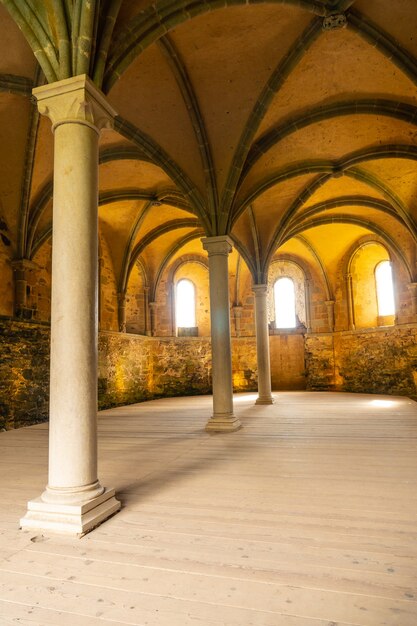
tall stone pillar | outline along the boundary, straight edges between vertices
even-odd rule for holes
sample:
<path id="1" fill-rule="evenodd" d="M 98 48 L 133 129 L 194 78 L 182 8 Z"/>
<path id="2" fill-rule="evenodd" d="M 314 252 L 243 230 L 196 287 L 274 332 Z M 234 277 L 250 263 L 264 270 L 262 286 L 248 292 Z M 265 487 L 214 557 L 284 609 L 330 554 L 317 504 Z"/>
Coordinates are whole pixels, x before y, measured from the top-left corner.
<path id="1" fill-rule="evenodd" d="M 151 336 L 150 320 L 149 317 L 150 317 L 149 312 L 149 287 L 144 287 L 144 332 L 146 336 Z"/>
<path id="2" fill-rule="evenodd" d="M 311 315 L 311 280 L 306 278 L 305 283 L 305 293 L 306 315 L 306 330 L 309 334 L 312 330 Z"/>
<path id="3" fill-rule="evenodd" d="M 334 309 L 335 301 L 333 300 L 327 300 L 329 301 L 325 301 L 326 307 L 327 308 L 328 324 L 330 332 L 333 332 L 334 328 Z"/>
<path id="4" fill-rule="evenodd" d="M 232 241 L 226 236 L 202 238 L 203 248 L 208 252 L 209 264 L 210 305 L 212 352 L 213 406 L 213 414 L 206 426 L 206 430 L 223 432 L 237 430 L 241 425 L 240 421 L 233 413 L 232 359 L 231 354 L 230 314 L 229 295 L 228 256 L 232 249 Z"/>
<path id="5" fill-rule="evenodd" d="M 274 400 L 271 393 L 270 347 L 269 346 L 269 332 L 267 306 L 267 284 L 258 284 L 253 286 L 253 290 L 255 295 L 255 311 L 256 333 L 257 356 L 258 374 L 258 398 L 255 404 L 272 404 Z"/>
<path id="6" fill-rule="evenodd" d="M 412 282 L 408 284 L 408 288 L 410 293 L 412 312 L 412 316 L 417 318 L 417 284 L 416 282 Z"/>
<path id="7" fill-rule="evenodd" d="M 117 294 L 118 302 L 118 320 L 119 332 L 126 333 L 126 293 L 122 292 Z"/>
<path id="8" fill-rule="evenodd" d="M 114 489 L 106 489 L 99 483 L 97 471 L 97 337 L 98 331 L 97 304 L 98 266 L 98 145 L 100 129 L 109 126 L 114 113 L 103 95 L 86 76 L 82 75 L 34 89 L 40 113 L 49 117 L 53 124 L 54 140 L 53 252 L 52 261 L 51 350 L 49 452 L 49 474 L 47 487 L 39 499 L 28 502 L 28 512 L 21 522 L 23 528 L 51 529 L 56 531 L 83 534 L 117 511 L 121 504 L 114 498 Z"/>
<path id="9" fill-rule="evenodd" d="M 14 272 L 15 289 L 14 312 L 17 317 L 25 317 L 25 313 L 28 308 L 27 290 L 28 282 L 28 274 L 34 270 L 39 269 L 36 263 L 28 259 L 24 258 L 12 261 L 12 265 Z"/>
<path id="10" fill-rule="evenodd" d="M 235 327 L 235 331 L 236 337 L 240 337 L 241 335 L 241 320 L 243 307 L 239 305 L 234 305 L 233 308 Z"/>
<path id="11" fill-rule="evenodd" d="M 349 273 L 345 275 L 346 291 L 347 302 L 348 324 L 348 330 L 355 330 L 354 306 L 353 299 L 353 294 L 352 275 Z"/>
<path id="12" fill-rule="evenodd" d="M 156 314 L 157 302 L 153 301 L 154 302 L 149 302 L 150 318 L 150 335 L 155 337 L 156 333 Z"/>

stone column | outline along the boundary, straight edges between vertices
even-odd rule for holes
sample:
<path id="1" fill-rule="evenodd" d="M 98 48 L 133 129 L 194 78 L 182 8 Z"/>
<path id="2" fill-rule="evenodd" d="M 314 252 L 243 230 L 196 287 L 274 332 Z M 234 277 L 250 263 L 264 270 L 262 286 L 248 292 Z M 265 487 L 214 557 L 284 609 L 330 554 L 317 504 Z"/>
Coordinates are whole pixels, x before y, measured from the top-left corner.
<path id="1" fill-rule="evenodd" d="M 354 307 L 353 298 L 352 275 L 349 273 L 345 275 L 346 289 L 347 304 L 348 320 L 348 330 L 355 330 Z"/>
<path id="2" fill-rule="evenodd" d="M 308 334 L 312 331 L 311 318 L 311 280 L 306 278 L 305 283 L 305 293 L 306 315 L 306 330 Z"/>
<path id="3" fill-rule="evenodd" d="M 255 314 L 257 355 L 258 375 L 258 398 L 255 404 L 272 404 L 274 400 L 271 394 L 270 348 L 269 345 L 269 333 L 267 303 L 267 296 L 268 284 L 258 284 L 253 286 L 253 290 L 255 295 Z"/>
<path id="4" fill-rule="evenodd" d="M 153 301 L 155 302 L 149 302 L 150 318 L 150 336 L 155 336 L 156 334 L 156 312 L 157 302 Z"/>
<path id="5" fill-rule="evenodd" d="M 417 317 L 417 283 L 413 282 L 408 284 L 408 288 L 410 293 L 412 311 L 412 315 L 413 317 Z"/>
<path id="6" fill-rule="evenodd" d="M 118 293 L 117 297 L 118 299 L 118 320 L 119 332 L 126 333 L 126 293 Z"/>
<path id="7" fill-rule="evenodd" d="M 235 431 L 241 426 L 240 420 L 233 414 L 232 358 L 231 353 L 230 313 L 229 296 L 228 257 L 232 249 L 232 242 L 226 235 L 202 239 L 203 248 L 208 252 L 209 262 L 210 306 L 212 353 L 213 407 L 213 414 L 206 426 L 207 431 Z"/>
<path id="8" fill-rule="evenodd" d="M 24 258 L 12 261 L 12 266 L 14 271 L 15 289 L 14 312 L 17 317 L 24 316 L 24 313 L 27 309 L 27 292 L 28 274 L 38 268 L 37 264 L 28 259 Z"/>
<path id="9" fill-rule="evenodd" d="M 22 528 L 34 528 L 79 534 L 87 532 L 119 509 L 121 504 L 114 498 L 114 489 L 105 489 L 99 482 L 97 472 L 97 333 L 98 235 L 98 145 L 100 129 L 109 126 L 114 113 L 103 95 L 84 74 L 33 90 L 40 113 L 49 117 L 53 124 L 54 140 L 53 252 L 52 261 L 51 346 L 49 452 L 49 478 L 47 486 L 41 497 L 28 503 L 28 512 L 21 522 Z"/>
<path id="10" fill-rule="evenodd" d="M 234 319 L 235 323 L 235 331 L 236 337 L 240 337 L 241 335 L 241 320 L 243 307 L 239 305 L 234 305 L 236 306 L 233 306 Z"/>
<path id="11" fill-rule="evenodd" d="M 328 324 L 330 332 L 333 332 L 334 328 L 334 309 L 335 301 L 333 300 L 329 300 L 325 302 L 327 308 Z"/>
<path id="12" fill-rule="evenodd" d="M 144 331 L 146 336 L 151 336 L 150 322 L 149 317 L 149 287 L 144 287 Z"/>

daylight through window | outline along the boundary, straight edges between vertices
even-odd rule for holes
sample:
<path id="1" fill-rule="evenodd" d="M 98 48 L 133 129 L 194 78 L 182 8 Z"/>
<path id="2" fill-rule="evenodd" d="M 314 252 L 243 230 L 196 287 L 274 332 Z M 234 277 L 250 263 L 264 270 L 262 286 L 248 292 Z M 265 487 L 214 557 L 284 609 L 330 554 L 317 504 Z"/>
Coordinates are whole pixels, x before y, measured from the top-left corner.
<path id="1" fill-rule="evenodd" d="M 296 328 L 296 323 L 295 296 L 294 282 L 289 278 L 284 277 L 277 280 L 274 285 L 275 322 L 277 328 Z"/>
<path id="2" fill-rule="evenodd" d="M 185 279 L 181 279 L 177 284 L 176 289 L 176 319 L 177 327 L 182 328 L 196 327 L 195 304 L 195 288 L 193 283 L 189 280 Z"/>
<path id="3" fill-rule="evenodd" d="M 379 316 L 395 315 L 395 305 L 393 285 L 391 263 L 388 261 L 382 261 L 376 266 L 375 271 L 376 289 L 377 293 L 378 311 Z"/>

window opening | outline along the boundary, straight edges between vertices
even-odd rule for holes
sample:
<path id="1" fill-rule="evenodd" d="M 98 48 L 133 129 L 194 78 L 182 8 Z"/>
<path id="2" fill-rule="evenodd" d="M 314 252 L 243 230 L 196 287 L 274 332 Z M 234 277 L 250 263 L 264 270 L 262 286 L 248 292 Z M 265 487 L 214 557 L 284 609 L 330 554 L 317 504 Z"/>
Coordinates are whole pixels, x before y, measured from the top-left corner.
<path id="1" fill-rule="evenodd" d="M 177 283 L 176 290 L 176 322 L 178 328 L 185 328 L 196 327 L 195 302 L 195 286 L 189 279 L 182 279 Z"/>
<path id="2" fill-rule="evenodd" d="M 296 328 L 296 323 L 295 290 L 293 280 L 289 278 L 284 277 L 277 280 L 274 285 L 275 324 L 277 328 Z"/>
<path id="3" fill-rule="evenodd" d="M 392 274 L 392 269 L 390 261 L 382 261 L 375 267 L 375 275 L 378 309 L 378 316 L 387 316 L 395 314 L 395 307 L 394 292 Z"/>

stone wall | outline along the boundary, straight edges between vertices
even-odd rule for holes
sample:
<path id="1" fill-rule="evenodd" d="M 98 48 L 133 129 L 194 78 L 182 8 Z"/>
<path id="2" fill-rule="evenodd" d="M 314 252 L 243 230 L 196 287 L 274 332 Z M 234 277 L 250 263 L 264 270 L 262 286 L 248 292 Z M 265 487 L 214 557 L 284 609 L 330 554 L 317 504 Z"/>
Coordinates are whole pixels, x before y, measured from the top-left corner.
<path id="1" fill-rule="evenodd" d="M 305 389 L 306 385 L 304 334 L 296 331 L 289 333 L 280 332 L 271 336 L 270 337 L 271 385 L 273 390 L 288 390 Z"/>
<path id="2" fill-rule="evenodd" d="M 207 337 L 153 337 L 107 332 L 101 332 L 99 342 L 99 407 L 101 408 L 137 402 L 147 399 L 164 396 L 211 394 L 211 340 Z M 257 390 L 256 342 L 253 338 L 232 339 L 232 358 L 234 391 Z"/>
<path id="3" fill-rule="evenodd" d="M 349 331 L 323 335 L 306 336 L 307 388 L 312 390 L 329 389 L 352 392 L 404 395 L 417 398 L 417 325 L 404 325 L 392 327 L 385 327 L 360 331 Z"/>
<path id="4" fill-rule="evenodd" d="M 12 321 L 0 317 L 0 429 L 10 429 L 45 421 L 48 416 L 49 378 L 49 326 L 37 323 Z"/>
<path id="5" fill-rule="evenodd" d="M 211 392 L 211 360 L 210 337 L 155 338 L 109 331 L 101 331 L 99 336 L 98 399 L 100 409 L 137 402 L 163 396 L 207 394 Z M 13 321 L 9 318 L 0 318 L 0 429 L 9 429 L 45 421 L 48 416 L 49 376 L 49 325 L 32 322 Z M 235 391 L 256 390 L 256 350 L 254 337 L 233 340 L 233 359 Z"/>
<path id="6" fill-rule="evenodd" d="M 416 397 L 417 367 L 417 325 L 409 325 L 332 333 L 280 335 L 270 336 L 273 388 L 280 389 L 302 388 L 305 384 L 309 390 L 339 390 L 355 392 L 386 393 Z M 211 392 L 211 362 L 210 337 L 149 337 L 102 330 L 99 339 L 99 408 L 132 403 L 163 396 L 205 394 Z M 48 417 L 49 349 L 49 327 L 45 324 L 17 321 L 2 317 L 0 322 L 0 428 L 8 429 L 44 421 Z M 254 337 L 232 338 L 233 383 L 235 391 L 257 391 L 256 343 Z"/>
<path id="7" fill-rule="evenodd" d="M 257 391 L 257 366 L 256 343 L 255 337 L 241 337 L 239 338 L 232 338 L 232 359 L 233 381 L 233 387 L 235 392 L 252 391 Z"/>
<path id="8" fill-rule="evenodd" d="M 152 397 L 148 383 L 150 379 L 152 367 L 151 339 L 143 336 L 107 331 L 101 331 L 99 335 L 98 380 L 98 405 L 100 409 L 143 401 Z"/>
<path id="9" fill-rule="evenodd" d="M 194 395 L 211 393 L 211 343 L 208 337 L 182 337 L 180 338 L 153 338 L 152 343 L 152 368 L 150 374 L 149 388 L 153 397 L 160 396 Z"/>

